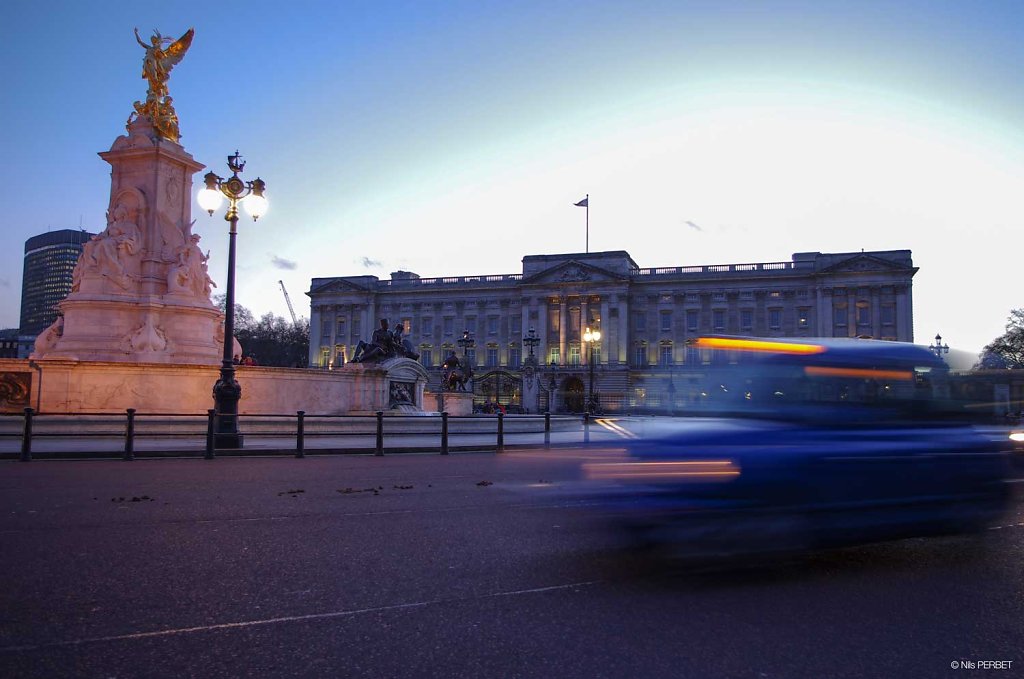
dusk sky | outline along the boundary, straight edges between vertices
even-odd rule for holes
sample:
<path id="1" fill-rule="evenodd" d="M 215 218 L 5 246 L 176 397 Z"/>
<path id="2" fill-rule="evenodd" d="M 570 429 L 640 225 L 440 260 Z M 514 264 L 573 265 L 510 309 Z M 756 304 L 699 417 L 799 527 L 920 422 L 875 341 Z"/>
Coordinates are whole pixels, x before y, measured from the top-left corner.
<path id="1" fill-rule="evenodd" d="M 641 267 L 784 261 L 796 252 L 910 249 L 920 271 L 914 279 L 915 339 L 926 345 L 939 331 L 952 348 L 974 352 L 1002 332 L 1010 309 L 1023 306 L 1021 252 L 1024 245 L 1024 2 L 443 2 L 254 2 L 236 3 L 8 2 L 0 58 L 5 244 L 0 261 L 0 327 L 17 327 L 24 240 L 51 228 L 104 229 L 110 167 L 95 154 L 108 149 L 146 89 L 134 27 L 146 38 L 156 29 L 175 38 L 194 26 L 194 45 L 169 78 L 186 151 L 223 176 L 226 156 L 238 148 L 247 162 L 246 177 L 266 180 L 271 211 L 257 223 L 241 222 L 237 300 L 257 313 L 288 314 L 277 280 L 284 280 L 300 315 L 309 316 L 310 278 L 410 270 L 425 277 L 520 272 L 523 255 L 584 251 L 584 211 L 572 204 L 590 193 L 590 250 L 627 250 Z M 212 218 L 192 207 L 218 290 L 224 289 L 228 229 L 220 214 Z"/>

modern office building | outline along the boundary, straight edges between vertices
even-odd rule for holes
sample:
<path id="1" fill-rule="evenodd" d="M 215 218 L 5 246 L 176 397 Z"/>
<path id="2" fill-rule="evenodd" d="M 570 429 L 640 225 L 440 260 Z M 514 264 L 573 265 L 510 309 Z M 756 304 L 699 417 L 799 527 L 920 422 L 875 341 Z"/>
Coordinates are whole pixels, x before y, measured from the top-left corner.
<path id="1" fill-rule="evenodd" d="M 531 347 L 523 340 L 532 328 L 538 338 L 535 349 L 547 401 L 540 406 L 557 411 L 582 411 L 588 386 L 592 350 L 595 386 L 603 411 L 667 409 L 687 402 L 689 380 L 708 360 L 686 342 L 707 333 L 770 337 L 860 337 L 913 342 L 912 278 L 917 271 L 909 250 L 846 253 L 798 253 L 785 262 L 641 268 L 626 251 L 525 256 L 521 273 L 425 278 L 411 272 L 395 271 L 387 281 L 370 275 L 312 279 L 310 366 L 338 367 L 361 339 L 367 339 L 381 317 L 405 324 L 406 333 L 432 377 L 429 388 L 438 389 L 441 363 L 449 351 L 463 352 L 458 341 L 468 329 L 475 346 L 465 351 L 475 367 L 474 391 L 478 398 L 516 405 L 521 393 L 522 367 Z M 602 333 L 598 342 L 585 342 L 587 328 Z"/>
<path id="2" fill-rule="evenodd" d="M 26 241 L 25 246 L 20 321 L 20 335 L 22 342 L 31 342 L 40 333 L 53 323 L 57 315 L 57 305 L 69 294 L 72 284 L 72 273 L 84 246 L 94 234 L 75 229 L 63 229 L 34 236 Z"/>

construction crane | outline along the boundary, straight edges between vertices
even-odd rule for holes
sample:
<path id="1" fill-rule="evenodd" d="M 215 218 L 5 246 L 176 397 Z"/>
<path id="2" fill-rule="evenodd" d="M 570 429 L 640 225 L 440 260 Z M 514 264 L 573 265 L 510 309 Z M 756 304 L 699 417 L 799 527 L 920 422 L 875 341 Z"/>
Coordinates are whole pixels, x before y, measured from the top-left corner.
<path id="1" fill-rule="evenodd" d="M 279 280 L 279 284 L 281 288 L 294 324 L 297 328 L 298 322 L 291 300 L 287 291 L 285 285 L 282 280 Z"/>

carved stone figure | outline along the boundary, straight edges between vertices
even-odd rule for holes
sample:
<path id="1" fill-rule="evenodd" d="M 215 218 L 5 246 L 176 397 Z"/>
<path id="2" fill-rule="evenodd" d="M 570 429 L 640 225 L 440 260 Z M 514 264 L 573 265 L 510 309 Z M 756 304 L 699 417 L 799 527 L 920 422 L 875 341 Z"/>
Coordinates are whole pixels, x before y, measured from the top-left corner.
<path id="1" fill-rule="evenodd" d="M 54 322 L 36 338 L 34 345 L 34 351 L 29 358 L 41 358 L 47 353 L 55 348 L 63 333 L 64 317 L 59 315 Z"/>
<path id="2" fill-rule="evenodd" d="M 141 234 L 136 224 L 129 216 L 128 208 L 119 203 L 114 209 L 114 217 L 109 222 L 105 231 L 95 236 L 83 246 L 83 253 L 76 268 L 72 275 L 72 288 L 76 290 L 86 269 L 93 268 L 123 289 L 128 289 L 130 281 L 125 264 L 129 258 L 134 257 L 141 249 Z"/>
<path id="3" fill-rule="evenodd" d="M 214 284 L 208 273 L 207 261 L 209 257 L 208 253 L 204 255 L 198 246 L 201 237 L 197 234 L 191 234 L 189 243 L 179 248 L 176 263 L 171 266 L 168 272 L 167 283 L 167 293 L 201 297 L 209 297 Z"/>
<path id="4" fill-rule="evenodd" d="M 138 43 L 144 50 L 142 77 L 147 80 L 149 86 L 147 92 L 145 103 L 136 101 L 133 106 L 137 115 L 148 117 L 159 135 L 163 138 L 173 142 L 179 141 L 178 120 L 172 104 L 172 99 L 168 94 L 167 83 L 171 69 L 181 61 L 191 44 L 194 34 L 194 29 L 190 29 L 176 41 L 155 31 L 148 46 L 141 38 L 136 27 L 135 34 Z"/>
<path id="5" fill-rule="evenodd" d="M 128 345 L 131 350 L 138 353 L 153 352 L 163 352 L 167 347 L 167 342 L 166 337 L 162 329 L 154 324 L 151 318 L 147 318 L 145 322 L 128 337 Z"/>

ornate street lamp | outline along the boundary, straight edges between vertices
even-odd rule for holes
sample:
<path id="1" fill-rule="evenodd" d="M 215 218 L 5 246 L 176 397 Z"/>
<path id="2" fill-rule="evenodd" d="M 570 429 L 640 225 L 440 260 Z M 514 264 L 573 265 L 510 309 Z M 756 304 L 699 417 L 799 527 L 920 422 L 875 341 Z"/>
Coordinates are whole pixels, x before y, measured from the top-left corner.
<path id="1" fill-rule="evenodd" d="M 587 344 L 589 353 L 589 394 L 587 410 L 589 413 L 594 414 L 597 406 L 594 393 L 594 344 L 601 339 L 601 334 L 599 330 L 592 331 L 587 327 L 583 336 L 583 340 Z"/>
<path id="2" fill-rule="evenodd" d="M 941 335 L 937 333 L 935 337 L 935 344 L 928 347 L 934 353 L 941 359 L 944 353 L 948 353 L 950 349 L 948 345 L 943 345 Z"/>
<path id="3" fill-rule="evenodd" d="M 534 353 L 535 347 L 539 344 L 540 339 L 536 332 L 535 328 L 531 326 L 523 339 L 523 343 L 528 347 L 529 351 L 527 359 L 527 364 L 536 365 L 536 359 Z"/>
<path id="4" fill-rule="evenodd" d="M 213 444 L 216 449 L 242 448 L 242 437 L 239 432 L 237 418 L 241 387 L 236 380 L 233 359 L 234 306 L 235 292 L 235 263 L 238 204 L 242 203 L 248 213 L 255 221 L 265 213 L 268 205 L 264 194 L 266 186 L 262 179 L 258 178 L 250 182 L 243 181 L 238 175 L 243 171 L 245 164 L 237 150 L 234 155 L 228 156 L 227 164 L 233 174 L 226 181 L 211 171 L 205 175 L 205 188 L 198 193 L 197 202 L 211 217 L 225 196 L 230 201 L 224 219 L 230 223 L 229 235 L 223 357 L 220 376 L 213 389 L 216 413 Z"/>

